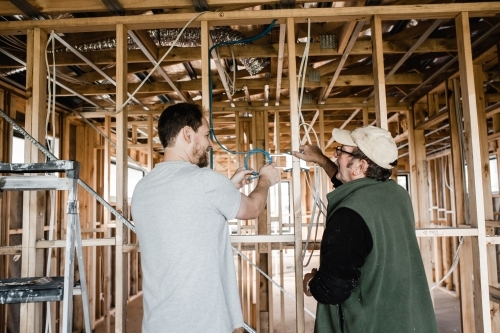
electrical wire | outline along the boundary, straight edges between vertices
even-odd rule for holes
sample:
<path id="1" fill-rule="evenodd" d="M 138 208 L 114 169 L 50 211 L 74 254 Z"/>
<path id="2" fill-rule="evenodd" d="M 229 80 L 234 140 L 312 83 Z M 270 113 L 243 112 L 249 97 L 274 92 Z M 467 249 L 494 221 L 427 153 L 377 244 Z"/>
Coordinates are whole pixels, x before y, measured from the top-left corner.
<path id="1" fill-rule="evenodd" d="M 130 94 L 129 98 L 117 109 L 116 114 L 117 114 L 122 111 L 125 106 L 129 103 L 132 98 L 134 98 L 135 94 L 139 91 L 149 78 L 154 72 L 161 64 L 166 57 L 178 42 L 185 30 L 189 25 L 194 20 L 205 13 L 207 12 L 206 11 L 198 13 L 194 16 L 187 22 L 179 33 L 178 37 L 176 38 L 170 47 L 165 53 L 157 62 L 157 63 L 144 79 L 141 83 L 132 94 Z"/>
<path id="2" fill-rule="evenodd" d="M 463 244 L 464 238 L 465 237 L 461 236 L 459 241 L 459 245 L 457 248 L 452 266 L 450 268 L 445 276 L 439 281 L 434 284 L 430 289 L 430 291 L 431 291 L 441 284 L 454 270 L 456 267 L 459 261 L 459 257 L 461 248 Z"/>
<path id="3" fill-rule="evenodd" d="M 47 74 L 48 82 L 48 110 L 45 129 L 46 131 L 46 137 L 47 135 L 47 126 L 50 114 L 52 113 L 52 130 L 53 137 L 52 144 L 55 144 L 55 108 L 56 96 L 55 94 L 57 82 L 57 76 L 62 74 L 56 70 L 55 51 L 55 33 L 56 32 L 52 31 L 47 43 L 46 50 L 47 51 L 48 46 L 52 41 L 52 70 L 48 70 L 48 76 Z M 99 133 L 102 136 L 116 148 L 116 143 L 113 141 L 86 118 L 79 112 L 75 110 L 74 112 L 86 123 Z M 149 172 L 137 161 L 133 158 L 131 156 L 127 155 L 128 158 L 146 174 Z M 45 52 L 45 56 L 46 64 L 47 68 L 50 69 L 47 56 L 48 52 Z M 49 145 L 49 150 L 52 154 L 53 152 L 50 148 L 50 143 Z M 52 89 L 51 86 L 51 81 L 52 83 Z M 47 141 L 48 143 L 51 141 Z"/>
<path id="4" fill-rule="evenodd" d="M 46 45 L 46 49 L 45 56 L 48 79 L 48 85 L 47 83 L 48 92 L 47 115 L 45 125 L 45 135 L 46 141 L 49 151 L 53 154 L 55 154 L 55 142 L 56 138 L 55 127 L 55 108 L 56 94 L 55 96 L 56 89 L 55 80 L 56 76 L 54 52 L 53 53 L 53 68 L 52 75 L 54 76 L 54 80 L 52 80 L 52 87 L 50 78 L 51 72 L 48 62 L 47 49 L 51 43 L 53 52 L 55 48 L 54 31 L 52 30 Z M 50 195 L 51 208 L 50 213 L 50 218 L 49 233 L 48 237 L 50 242 L 54 239 L 55 217 L 55 190 L 49 191 Z M 51 316 L 51 311 L 50 304 L 46 302 L 46 319 L 45 332 L 52 333 Z M 46 275 L 48 278 L 51 274 L 52 248 L 49 248 L 47 252 L 47 262 Z M 51 113 L 52 115 L 52 141 L 47 140 L 48 136 L 47 130 Z"/>
<path id="5" fill-rule="evenodd" d="M 326 207 L 320 197 L 319 189 L 321 182 L 321 173 L 315 163 L 315 185 L 313 189 L 306 176 L 306 180 L 313 194 L 314 202 L 307 234 L 306 243 L 302 253 L 302 261 L 303 267 L 308 267 L 314 253 L 314 246 L 306 263 L 304 265 L 304 262 L 312 231 L 314 224 L 316 224 L 315 235 L 313 244 L 316 244 L 319 225 L 319 219 L 322 213 L 326 218 L 325 210 L 326 212 Z M 297 76 L 297 84 L 300 88 L 299 92 L 298 109 L 300 123 L 299 125 L 299 129 L 303 127 L 309 127 L 305 131 L 305 137 L 308 143 L 311 144 L 311 139 L 309 135 L 310 130 L 314 135 L 315 139 L 318 144 L 320 142 L 316 132 L 313 127 L 305 122 L 302 112 L 303 97 L 305 89 L 305 81 L 307 70 L 308 57 L 309 53 L 311 37 L 311 21 L 309 17 L 307 20 L 308 25 L 307 34 L 307 39 L 305 48 Z M 316 216 L 316 207 L 320 208 Z M 299 141 L 301 140 L 299 135 Z"/>
<path id="6" fill-rule="evenodd" d="M 220 46 L 224 45 L 228 45 L 243 44 L 250 43 L 256 40 L 261 38 L 269 33 L 274 26 L 277 20 L 275 19 L 262 32 L 254 36 L 240 40 L 234 41 L 226 41 L 218 43 L 210 47 L 208 54 L 209 54 L 208 62 L 209 84 L 210 93 L 209 94 L 209 117 L 210 133 L 212 138 L 222 149 L 231 154 L 247 154 L 246 160 L 247 160 L 249 156 L 257 152 L 263 153 L 267 157 L 268 162 L 272 162 L 272 158 L 271 158 L 269 153 L 259 148 L 257 148 L 247 152 L 243 152 L 233 151 L 226 148 L 218 139 L 215 133 L 213 126 L 213 92 L 213 85 L 211 69 L 211 60 L 210 55 L 214 49 Z M 210 168 L 213 168 L 213 150 L 211 150 Z M 259 174 L 255 171 L 251 174 L 255 177 L 249 179 L 253 179 Z M 245 168 L 248 170 L 248 164 L 246 161 Z"/>
<path id="7" fill-rule="evenodd" d="M 448 163 L 448 156 L 446 156 L 446 162 L 444 166 L 444 182 L 447 188 L 453 193 L 454 191 L 449 184 L 448 176 L 449 174 L 451 178 L 451 176 Z"/>
<path id="8" fill-rule="evenodd" d="M 459 241 L 459 245 L 457 248 L 452 266 L 450 268 L 444 277 L 430 288 L 431 291 L 437 286 L 441 284 L 453 271 L 456 267 L 459 261 L 461 248 L 465 237 L 461 236 Z M 461 103 L 459 99 L 457 94 L 455 92 L 455 110 L 457 122 L 458 132 L 463 134 L 462 114 Z M 467 195 L 467 190 L 465 182 L 462 182 L 464 199 L 465 207 L 465 212 L 464 216 L 466 224 L 470 224 L 469 219 L 469 205 Z M 461 156 L 460 161 L 462 161 L 461 166 L 462 174 L 465 174 L 465 166 L 463 161 L 465 161 L 465 147 L 464 136 L 459 136 L 459 143 Z M 453 91 L 458 92 L 458 87 L 457 80 L 453 78 Z"/>
<path id="9" fill-rule="evenodd" d="M 249 158 L 254 154 L 259 153 L 260 153 L 264 154 L 267 159 L 267 161 L 270 165 L 272 163 L 272 159 L 269 153 L 266 151 L 262 149 L 258 148 L 254 148 L 246 154 L 244 161 L 244 166 L 246 170 L 250 170 L 248 163 Z M 249 180 L 257 178 L 259 175 L 259 173 L 255 171 L 254 171 L 251 173 L 253 177 L 247 178 Z"/>

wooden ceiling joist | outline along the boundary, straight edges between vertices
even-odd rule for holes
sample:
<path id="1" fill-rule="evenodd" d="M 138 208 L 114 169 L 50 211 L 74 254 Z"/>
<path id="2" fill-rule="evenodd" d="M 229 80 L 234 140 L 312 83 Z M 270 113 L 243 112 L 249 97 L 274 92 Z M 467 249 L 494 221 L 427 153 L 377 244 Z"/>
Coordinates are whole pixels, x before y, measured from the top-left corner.
<path id="1" fill-rule="evenodd" d="M 200 27 L 200 20 L 207 20 L 212 26 L 225 25 L 255 25 L 268 24 L 276 18 L 278 24 L 284 23 L 287 17 L 294 18 L 295 23 L 305 23 L 308 18 L 313 22 L 333 22 L 368 21 L 372 15 L 380 15 L 381 20 L 428 19 L 455 18 L 460 12 L 468 12 L 470 17 L 485 17 L 496 16 L 500 11 L 500 2 L 489 2 L 487 3 L 473 3 L 441 5 L 429 5 L 393 6 L 389 12 L 384 6 L 365 7 L 311 8 L 306 11 L 299 9 L 295 9 L 264 11 L 237 11 L 220 13 L 216 12 L 207 12 L 193 20 L 191 27 Z M 190 13 L 186 14 L 182 13 L 173 15 L 166 14 L 150 15 L 146 21 L 143 16 L 123 16 L 101 17 L 97 19 L 85 18 L 79 18 L 36 21 L 0 22 L 0 35 L 24 35 L 28 29 L 38 27 L 46 31 L 56 30 L 60 33 L 85 32 L 113 31 L 117 24 L 122 24 L 130 30 L 137 30 L 167 28 L 180 28 L 194 16 Z M 64 12 L 71 12 L 71 9 Z"/>

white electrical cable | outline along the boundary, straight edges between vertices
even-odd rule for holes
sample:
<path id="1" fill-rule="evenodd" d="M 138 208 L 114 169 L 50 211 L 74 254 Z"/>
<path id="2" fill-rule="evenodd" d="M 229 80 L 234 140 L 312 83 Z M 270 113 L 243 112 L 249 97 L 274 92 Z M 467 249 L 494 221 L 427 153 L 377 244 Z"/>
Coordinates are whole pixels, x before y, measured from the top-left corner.
<path id="1" fill-rule="evenodd" d="M 463 235 L 460 239 L 459 244 L 456 251 L 453 263 L 446 275 L 439 281 L 434 284 L 430 289 L 430 291 L 431 291 L 438 286 L 453 272 L 457 265 L 459 261 L 459 256 L 462 245 L 463 245 L 464 238 Z"/>
<path id="2" fill-rule="evenodd" d="M 301 123 L 305 123 L 301 109 L 303 100 L 303 96 L 305 88 L 305 80 L 307 69 L 307 65 L 309 52 L 311 35 L 310 31 L 311 23 L 310 19 L 308 17 L 308 31 L 306 44 L 297 77 L 298 80 L 297 85 L 301 87 L 300 90 L 299 102 L 298 107 L 298 111 Z M 310 143 L 309 133 L 306 131 L 306 136 L 309 143 Z M 302 81 L 302 83 L 299 82 Z"/>
<path id="3" fill-rule="evenodd" d="M 48 95 L 47 112 L 45 126 L 45 137 L 47 138 L 48 134 L 47 130 L 51 112 L 56 110 L 51 108 L 53 104 L 55 105 L 52 100 L 55 99 L 55 83 L 52 88 L 50 81 L 51 75 L 54 75 L 55 80 L 55 61 L 54 59 L 55 55 L 54 51 L 52 54 L 53 58 L 53 67 L 54 71 L 51 73 L 47 55 L 48 51 L 48 47 L 52 41 L 52 45 L 53 51 L 55 47 L 53 37 L 54 31 L 52 31 L 46 45 L 45 60 L 48 74 L 47 74 L 49 78 L 47 86 L 48 90 Z M 53 120 L 52 125 L 53 132 L 52 130 L 53 143 L 47 142 L 49 150 L 53 153 L 51 147 L 55 141 L 54 125 L 55 123 Z M 54 93 L 54 96 L 51 94 Z"/>
<path id="4" fill-rule="evenodd" d="M 205 11 L 203 12 L 198 13 L 188 21 L 179 33 L 178 37 L 176 38 L 170 47 L 166 52 L 157 62 L 157 63 L 136 89 L 123 104 L 117 109 L 116 114 L 117 114 L 122 111 L 125 106 L 129 103 L 132 98 L 134 98 L 135 94 L 139 91 L 149 78 L 154 72 L 161 64 L 166 57 L 177 43 L 180 38 L 184 32 L 191 22 L 201 15 L 207 12 Z"/>
<path id="5" fill-rule="evenodd" d="M 444 182 L 447 188 L 453 193 L 454 191 L 449 184 L 449 182 L 447 174 L 449 174 L 448 157 L 447 155 L 446 158 L 446 162 L 444 166 Z"/>
<path id="6" fill-rule="evenodd" d="M 55 144 L 55 107 L 56 97 L 55 93 L 57 84 L 57 75 L 61 74 L 56 71 L 55 52 L 55 41 L 56 37 L 54 31 L 52 31 L 49 39 L 47 45 L 52 41 L 52 46 L 53 66 L 52 73 L 49 69 L 48 74 L 48 82 L 49 106 L 46 123 L 48 123 L 49 116 L 51 111 L 50 104 L 52 100 L 52 113 L 53 121 L 52 119 L 53 127 L 53 144 Z M 89 125 L 114 146 L 116 147 L 116 143 L 114 142 L 91 122 L 86 118 L 78 111 L 72 111 L 81 117 L 83 121 Z M 128 155 L 126 156 L 147 175 L 148 171 L 137 161 L 133 158 Z M 50 68 L 48 62 L 47 51 L 46 53 L 46 62 L 47 68 Z M 50 82 L 52 82 L 53 89 L 50 88 Z M 53 99 L 51 94 L 52 90 L 54 92 Z M 53 75 L 53 79 L 51 76 L 51 73 Z M 49 150 L 51 150 L 50 147 L 49 145 Z"/>
<path id="7" fill-rule="evenodd" d="M 47 129 L 51 113 L 52 113 L 52 143 L 50 140 L 46 140 L 49 151 L 53 154 L 55 153 L 55 141 L 56 137 L 55 128 L 55 102 L 56 98 L 55 81 L 56 74 L 55 61 L 55 48 L 54 31 L 52 30 L 50 37 L 47 42 L 45 56 L 46 63 L 49 80 L 48 85 L 48 92 L 47 115 L 45 125 L 45 137 L 48 137 Z M 50 242 L 54 239 L 55 217 L 55 210 L 56 206 L 55 201 L 55 190 L 49 191 L 51 204 L 49 232 L 48 238 Z M 52 333 L 51 313 L 50 304 L 48 301 L 46 304 L 46 319 L 45 332 Z M 52 41 L 53 69 L 51 74 L 55 77 L 51 88 L 50 77 L 51 73 L 48 61 L 47 51 L 48 47 Z M 52 248 L 48 248 L 46 276 L 50 278 L 51 272 Z"/>
<path id="8" fill-rule="evenodd" d="M 321 213 L 326 217 L 327 208 L 320 197 L 321 172 L 317 169 L 315 163 L 315 185 L 313 188 L 308 178 L 306 176 L 306 181 L 313 194 L 314 199 L 313 208 L 308 229 L 307 237 L 305 246 L 303 250 L 302 261 L 304 261 L 309 243 L 310 237 L 315 219 L 316 221 L 316 227 L 314 241 L 316 243 L 319 226 L 319 220 Z M 299 128 L 303 126 L 308 127 L 310 131 L 314 134 L 318 146 L 320 142 L 316 133 L 313 127 L 305 122 L 301 109 L 303 100 L 303 96 L 305 89 L 305 81 L 311 37 L 310 27 L 311 29 L 311 22 L 308 18 L 308 24 L 307 41 L 297 77 L 298 77 L 298 86 L 300 86 L 300 95 L 298 107 L 300 122 Z M 302 266 L 307 268 L 314 253 L 314 246 L 306 263 Z M 305 136 L 309 144 L 311 144 L 311 140 L 309 135 L 309 131 L 305 129 Z M 320 208 L 316 217 L 316 207 Z"/>
<path id="9" fill-rule="evenodd" d="M 310 223 L 308 227 L 308 231 L 305 246 L 302 252 L 302 262 L 304 262 L 309 243 L 310 237 L 315 219 L 316 221 L 316 227 L 315 231 L 314 244 L 316 243 L 317 239 L 317 235 L 319 227 L 319 218 L 322 213 L 326 218 L 326 206 L 322 201 L 320 197 L 320 192 L 319 190 L 321 182 L 321 173 L 315 163 L 315 186 L 312 188 L 309 180 L 306 176 L 306 181 L 312 193 L 314 193 L 313 198 L 314 198 L 313 209 L 311 213 Z M 306 127 L 305 133 L 308 133 L 307 128 L 313 134 L 316 141 L 319 145 L 319 139 L 316 132 L 312 126 L 303 121 L 298 127 Z M 303 263 L 303 267 L 308 267 L 314 253 L 314 246 L 306 263 Z M 316 217 L 316 205 L 319 209 L 318 215 Z M 309 145 L 311 143 L 309 135 L 307 137 Z M 324 207 L 324 211 L 320 208 Z M 301 116 L 302 114 L 300 111 L 299 113 Z"/>

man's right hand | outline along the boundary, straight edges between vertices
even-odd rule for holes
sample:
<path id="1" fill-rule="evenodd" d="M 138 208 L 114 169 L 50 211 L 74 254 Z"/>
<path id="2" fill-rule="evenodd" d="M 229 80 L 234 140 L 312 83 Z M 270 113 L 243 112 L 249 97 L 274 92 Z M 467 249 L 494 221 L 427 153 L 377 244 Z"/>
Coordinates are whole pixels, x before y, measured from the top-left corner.
<path id="1" fill-rule="evenodd" d="M 261 167 L 259 171 L 259 182 L 264 180 L 269 182 L 269 187 L 270 187 L 276 184 L 280 181 L 280 175 L 279 171 L 275 168 L 275 163 L 270 163 L 272 164 L 267 164 Z"/>
<path id="2" fill-rule="evenodd" d="M 292 155 L 308 162 L 318 163 L 322 167 L 326 159 L 328 159 L 322 152 L 320 148 L 316 146 L 315 146 L 307 144 L 299 146 L 299 151 L 294 151 L 293 150 Z"/>
<path id="3" fill-rule="evenodd" d="M 302 159 L 308 162 L 312 162 L 316 163 L 321 167 L 322 167 L 330 179 L 334 176 L 338 169 L 337 165 L 333 161 L 323 154 L 320 148 L 312 145 L 307 144 L 299 146 L 299 151 L 293 151 L 292 155 L 300 159 Z"/>

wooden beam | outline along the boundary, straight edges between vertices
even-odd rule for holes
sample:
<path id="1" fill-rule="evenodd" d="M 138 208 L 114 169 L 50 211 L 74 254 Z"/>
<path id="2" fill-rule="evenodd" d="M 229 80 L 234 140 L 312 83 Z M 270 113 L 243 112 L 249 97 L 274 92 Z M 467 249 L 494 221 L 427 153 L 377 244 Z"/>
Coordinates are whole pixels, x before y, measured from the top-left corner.
<path id="1" fill-rule="evenodd" d="M 201 56 L 202 74 L 201 78 L 202 94 L 202 106 L 203 110 L 210 110 L 210 95 L 209 76 L 210 74 L 208 70 L 208 61 L 210 61 L 209 48 L 209 30 L 207 21 L 201 21 L 201 37 L 200 35 L 201 42 Z"/>
<path id="2" fill-rule="evenodd" d="M 490 310 L 488 287 L 488 281 L 485 224 L 483 186 L 481 172 L 481 160 L 480 155 L 481 149 L 479 139 L 480 135 L 479 130 L 474 82 L 472 55 L 468 13 L 462 12 L 455 19 L 457 34 L 457 40 L 463 110 L 464 114 L 465 137 L 470 139 L 465 141 L 466 157 L 468 174 L 469 212 L 471 226 L 479 229 L 479 236 L 472 238 L 473 265 L 474 269 L 475 327 L 477 333 L 491 333 Z"/>
<path id="3" fill-rule="evenodd" d="M 295 280 L 296 302 L 296 333 L 305 333 L 304 302 L 304 296 L 302 282 L 303 275 L 302 256 L 302 217 L 300 181 L 300 173 L 299 158 L 292 157 L 293 164 L 292 173 L 292 180 L 293 210 L 294 214 L 293 219 L 294 226 L 295 244 L 294 257 L 295 255 Z M 289 73 L 288 74 L 290 90 L 290 126 L 292 141 L 292 151 L 299 151 L 299 135 L 298 90 L 296 72 L 295 39 L 294 18 L 288 18 L 286 23 L 287 25 L 287 40 Z"/>
<path id="4" fill-rule="evenodd" d="M 416 228 L 429 228 L 431 224 L 429 218 L 429 190 L 428 183 L 429 179 L 426 157 L 425 139 L 424 130 L 415 130 L 415 120 L 422 111 L 417 104 L 412 111 L 407 112 L 408 124 L 408 136 L 409 156 L 411 180 L 411 196 L 413 204 L 415 208 L 415 220 Z M 428 284 L 432 285 L 432 238 L 419 239 L 421 253 Z"/>
<path id="5" fill-rule="evenodd" d="M 38 28 L 28 30 L 27 40 L 26 89 L 29 93 L 26 103 L 26 110 L 25 129 L 36 141 L 45 142 L 45 122 L 47 111 L 46 107 L 47 69 L 45 59 L 45 49 L 48 38 L 46 32 Z M 43 276 L 43 251 L 36 249 L 36 240 L 44 238 L 43 227 L 45 223 L 45 193 L 41 191 L 23 192 L 23 220 L 21 272 L 21 277 L 32 277 Z M 20 333 L 42 333 L 42 303 L 22 303 L 20 310 L 21 323 L 20 328 Z M 24 162 L 29 163 L 38 163 L 45 162 L 45 156 L 33 145 L 25 139 L 25 153 Z"/>
<path id="6" fill-rule="evenodd" d="M 374 15 L 371 20 L 372 48 L 373 52 L 372 57 L 374 84 L 375 108 L 377 127 L 379 127 L 388 130 L 387 115 L 386 90 L 385 87 L 385 75 L 382 42 L 382 33 L 381 20 L 378 15 Z"/>
<path id="7" fill-rule="evenodd" d="M 260 274 L 257 277 L 256 285 L 258 289 L 258 318 L 259 324 L 257 327 L 258 332 L 267 333 L 273 332 L 273 306 L 272 283 Z M 267 111 L 256 112 L 252 118 L 255 127 L 254 146 L 269 152 L 268 141 L 269 136 L 268 113 Z M 263 244 L 258 247 L 256 254 L 258 262 L 258 266 L 267 274 L 272 276 L 272 255 L 269 244 Z M 257 235 L 270 235 L 271 231 L 270 227 L 271 223 L 268 216 L 270 216 L 267 206 L 259 215 L 257 219 Z M 263 159 L 256 159 L 255 169 L 258 170 L 267 162 Z"/>
<path id="8" fill-rule="evenodd" d="M 302 9 L 287 9 L 268 11 L 238 11 L 226 12 L 222 15 L 218 12 L 207 12 L 193 21 L 192 26 L 200 26 L 200 20 L 207 20 L 213 25 L 252 25 L 267 24 L 274 19 L 278 19 L 278 24 L 284 23 L 287 18 L 294 18 L 297 23 L 305 23 L 308 17 L 314 22 L 346 22 L 354 20 L 367 21 L 374 15 L 380 15 L 381 20 L 429 19 L 448 18 L 454 18 L 461 12 L 468 12 L 470 17 L 491 17 L 500 13 L 500 2 L 487 2 L 485 3 L 460 3 L 443 5 L 439 4 L 407 5 L 391 6 L 391 11 L 387 10 L 387 6 L 349 7 L 335 8 L 309 8 L 306 12 Z M 127 16 L 100 17 L 95 19 L 83 18 L 77 18 L 53 20 L 5 22 L 0 23 L 0 33 L 4 35 L 13 35 L 26 34 L 26 30 L 38 27 L 46 31 L 56 30 L 60 33 L 112 31 L 117 24 L 122 24 L 132 30 L 156 29 L 161 28 L 176 28 L 181 27 L 192 18 L 193 13 L 181 13 L 177 14 L 165 14 L 151 15 L 145 20 L 143 15 Z M 60 12 L 74 12 L 78 7 L 73 5 L 61 7 L 67 10 Z M 155 7 L 149 1 L 143 3 L 148 9 L 161 7 Z M 86 9 L 83 11 L 94 11 Z M 86 8 L 84 5 L 79 8 Z"/>
<path id="9" fill-rule="evenodd" d="M 358 86 L 369 86 L 374 84 L 374 80 L 372 75 L 340 75 L 335 81 L 330 77 L 322 77 L 320 82 L 306 82 L 305 86 L 310 89 L 321 87 L 327 87 L 329 83 L 334 82 L 333 86 L 337 87 Z M 63 88 L 57 94 L 57 96 L 72 96 L 74 92 L 85 96 L 111 94 L 115 94 L 115 86 L 112 84 L 101 84 L 99 85 L 68 85 L 69 91 Z M 174 92 L 171 86 L 165 82 L 155 82 L 153 83 L 145 83 L 137 93 L 137 98 L 142 94 L 156 94 Z M 277 85 L 277 79 L 269 79 L 263 78 L 261 79 L 241 79 L 237 80 L 237 87 L 243 87 L 244 84 L 250 89 L 262 89 L 263 86 L 269 85 L 271 89 L 275 89 Z M 420 84 L 423 80 L 423 74 L 397 74 L 386 81 L 386 85 L 411 84 Z M 177 84 L 180 91 L 198 91 L 202 80 L 180 81 Z M 221 90 L 225 89 L 221 82 L 213 79 L 213 90 Z M 128 83 L 128 90 L 131 94 L 139 85 L 139 83 Z M 290 89 L 288 81 L 283 81 L 281 89 Z"/>
<path id="10" fill-rule="evenodd" d="M 481 172 L 483 188 L 483 196 L 484 216 L 486 220 L 494 220 L 494 213 L 491 185 L 491 172 L 495 172 L 498 170 L 490 170 L 489 160 L 490 161 L 488 138 L 488 132 L 485 105 L 484 82 L 485 80 L 483 74 L 482 65 L 473 65 L 474 83 L 476 99 L 475 99 L 477 111 L 479 140 L 481 149 L 480 153 L 481 159 L 481 170 L 489 170 L 489 172 Z M 488 245 L 486 249 L 488 266 L 487 272 L 488 276 L 488 285 L 498 286 L 496 249 L 496 245 Z M 499 332 L 500 328 L 500 318 L 499 305 L 495 303 L 490 303 L 491 313 L 491 327 L 493 333 Z M 486 234 L 495 235 L 495 229 L 490 227 L 486 227 Z"/>
<path id="11" fill-rule="evenodd" d="M 275 106 L 279 106 L 280 104 L 280 98 L 282 78 L 283 68 L 283 64 L 285 47 L 286 25 L 281 23 L 280 28 L 279 36 L 278 53 L 278 57 L 277 61 L 278 61 L 277 67 L 276 92 Z"/>
<path id="12" fill-rule="evenodd" d="M 111 280 L 112 252 L 110 247 L 106 246 L 103 249 L 103 301 L 104 325 L 106 332 L 110 332 L 111 322 L 111 300 L 112 296 L 111 285 Z M 110 178 L 111 156 L 111 144 L 108 140 L 104 140 L 103 177 L 103 197 L 106 201 L 110 202 Z M 103 236 L 107 238 L 111 238 L 111 231 L 109 227 L 111 214 L 109 212 L 105 212 L 103 218 L 103 227 L 106 231 Z M 110 125 L 111 117 L 106 115 L 104 122 L 104 132 L 106 136 L 111 137 L 111 127 Z"/>
<path id="13" fill-rule="evenodd" d="M 440 123 L 449 117 L 448 110 L 444 110 L 436 114 L 432 117 L 423 122 L 418 124 L 416 127 L 417 130 L 427 130 L 432 128 L 436 125 Z"/>
<path id="14" fill-rule="evenodd" d="M 128 279 L 128 265 L 127 254 L 124 253 L 123 247 L 128 241 L 128 229 L 120 223 L 116 225 L 116 245 L 115 286 L 116 290 L 115 295 L 115 332 L 126 333 L 127 321 Z M 128 137 L 127 123 L 128 111 L 126 105 L 116 116 L 117 127 L 116 134 L 116 210 L 122 214 L 126 219 L 128 215 L 128 195 L 127 191 L 128 175 L 128 153 L 127 149 Z M 127 28 L 119 23 L 116 27 L 116 35 L 117 45 L 116 50 L 117 66 L 116 70 L 117 74 L 116 84 L 116 105 L 118 111 L 127 99 L 127 52 L 128 48 L 127 37 Z"/>
<path id="15" fill-rule="evenodd" d="M 232 46 L 235 57 L 240 58 L 265 57 L 280 57 L 280 44 L 268 44 L 235 45 Z M 418 54 L 433 52 L 456 52 L 456 42 L 452 39 L 436 38 L 423 41 L 420 46 L 413 50 L 413 53 Z M 200 54 L 200 47 L 182 47 L 173 49 L 162 62 L 162 66 L 172 65 L 184 62 L 199 60 Z M 407 39 L 409 40 L 389 41 L 383 41 L 384 54 L 404 54 L 411 50 L 418 41 L 417 39 Z M 102 50 L 100 51 L 88 52 L 84 55 L 94 64 L 101 65 L 114 64 L 116 61 L 115 52 L 111 50 Z M 86 65 L 83 61 L 74 54 L 62 52 L 56 52 L 55 59 L 56 66 L 79 65 Z M 372 48 L 371 41 L 366 40 L 355 42 L 349 54 L 353 56 L 367 56 L 372 54 Z M 343 54 L 335 49 L 321 49 L 319 43 L 310 43 L 309 56 L 321 56 L 325 57 L 340 56 Z M 148 58 L 139 50 L 129 50 L 129 64 L 149 63 Z M 220 48 L 219 55 L 221 59 L 232 59 L 232 54 L 228 48 Z M 302 56 L 305 49 L 305 44 L 297 44 L 297 55 Z M 163 55 L 170 47 L 159 47 L 157 53 Z M 287 49 L 282 49 L 282 56 L 287 56 Z M 49 64 L 52 64 L 52 57 L 49 57 Z"/>

